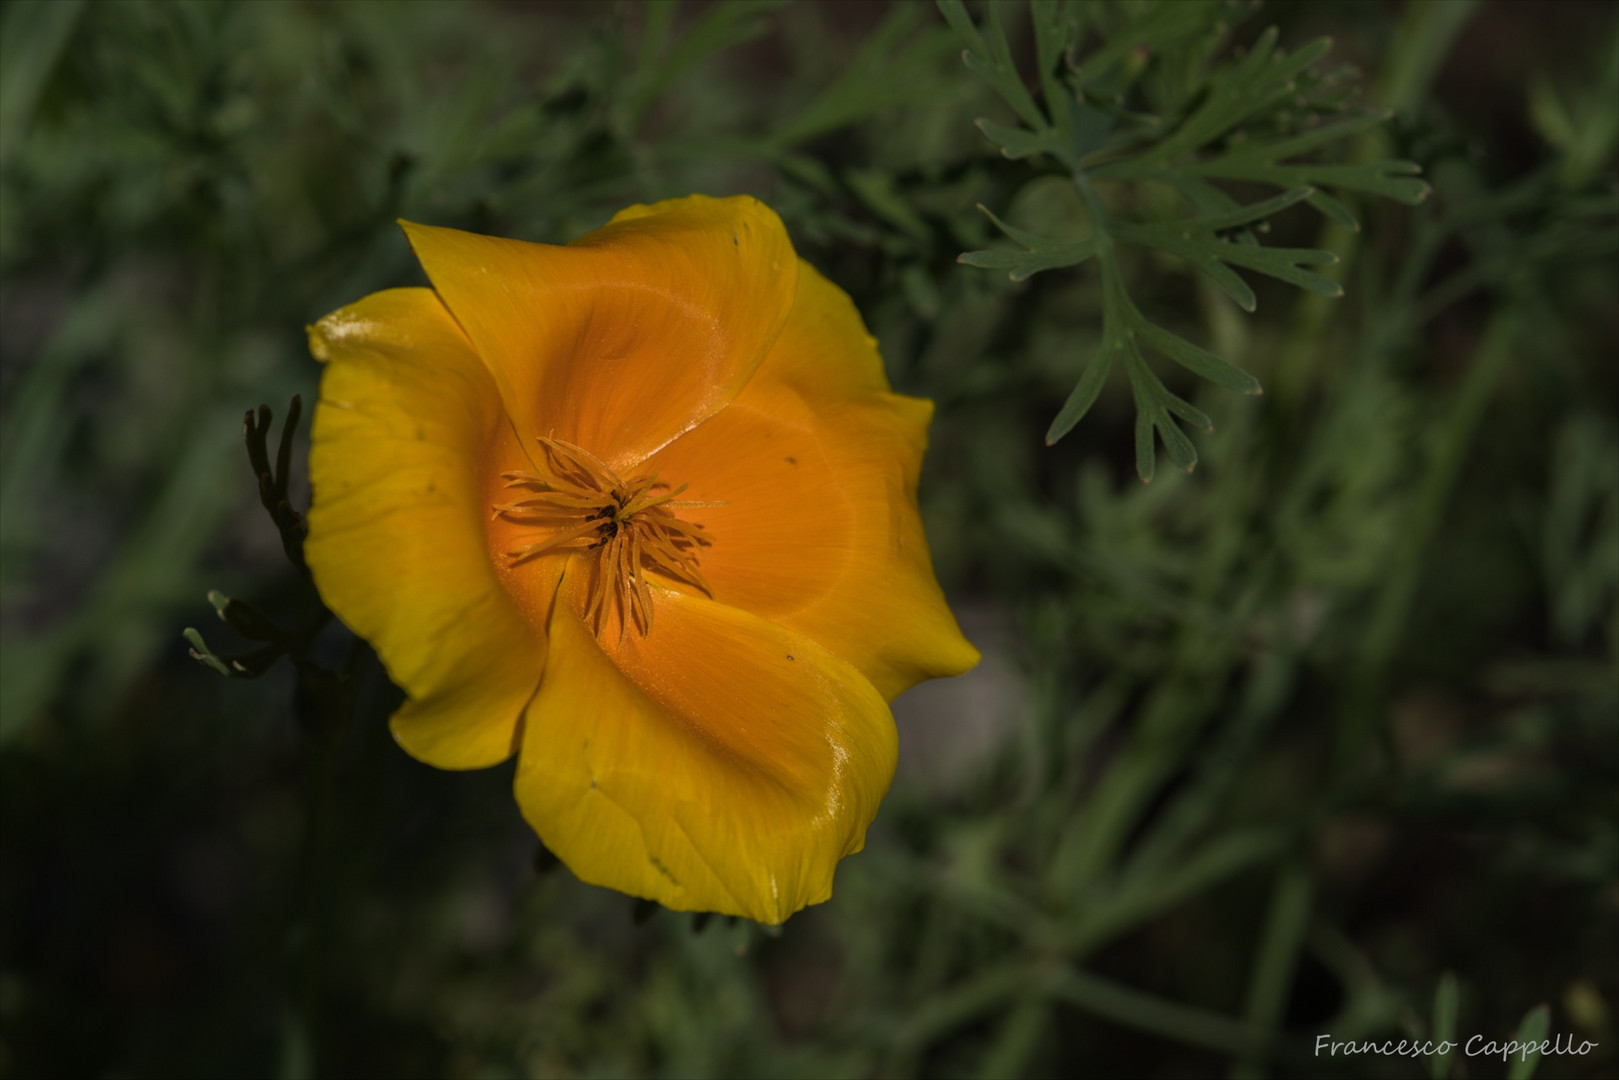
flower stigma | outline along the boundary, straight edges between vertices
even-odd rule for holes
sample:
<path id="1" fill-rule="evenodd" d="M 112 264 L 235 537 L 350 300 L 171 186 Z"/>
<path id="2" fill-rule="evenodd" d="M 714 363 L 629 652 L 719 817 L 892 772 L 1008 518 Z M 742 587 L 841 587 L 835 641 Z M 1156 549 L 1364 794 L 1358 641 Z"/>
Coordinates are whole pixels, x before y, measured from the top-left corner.
<path id="1" fill-rule="evenodd" d="M 508 567 L 515 567 L 556 550 L 584 554 L 593 561 L 586 618 L 600 635 L 610 610 L 617 611 L 620 638 L 631 624 L 645 637 L 653 625 L 653 598 L 647 575 L 649 571 L 689 584 L 712 596 L 712 591 L 698 568 L 698 552 L 712 543 L 701 524 L 684 520 L 673 511 L 725 504 L 678 499 L 688 485 L 673 487 L 659 480 L 657 472 L 620 479 L 605 463 L 585 449 L 556 438 L 539 437 L 547 475 L 520 471 L 501 472 L 506 487 L 528 492 L 527 496 L 493 506 L 493 516 L 510 522 L 542 528 L 547 534 L 505 553 Z"/>

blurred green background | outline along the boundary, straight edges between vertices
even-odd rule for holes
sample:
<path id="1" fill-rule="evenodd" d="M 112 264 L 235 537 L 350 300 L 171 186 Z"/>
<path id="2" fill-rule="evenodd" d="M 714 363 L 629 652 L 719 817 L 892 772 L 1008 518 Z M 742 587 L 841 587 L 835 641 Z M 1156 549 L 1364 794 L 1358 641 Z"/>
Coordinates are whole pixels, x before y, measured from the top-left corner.
<path id="1" fill-rule="evenodd" d="M 1259 310 L 1247 316 L 1182 261 L 1141 249 L 1120 253 L 1132 298 L 1149 317 L 1254 373 L 1268 392 L 1247 398 L 1152 361 L 1167 385 L 1213 418 L 1196 472 L 1135 479 L 1131 399 L 1119 374 L 1075 431 L 1049 449 L 1041 438 L 1097 344 L 1102 298 L 1093 265 L 1013 281 L 955 258 L 1002 242 L 974 203 L 1045 235 L 1082 235 L 1085 216 L 1063 171 L 1045 158 L 1006 159 L 971 122 L 1014 123 L 932 4 L 10 2 L 0 12 L 0 771 L 0 1076 L 1528 1076 L 1498 1059 L 1317 1058 L 1314 1040 L 1452 1033 L 1501 1041 L 1536 1023 L 1597 1049 L 1539 1061 L 1539 1077 L 1619 1076 L 1619 320 L 1615 148 L 1619 133 L 1619 8 L 1599 3 L 1179 2 L 1203 33 L 1148 49 L 1129 36 L 1166 7 L 1133 0 L 1072 9 L 1115 107 L 1173 124 L 1174 79 L 1278 29 L 1286 48 L 1331 35 L 1326 81 L 1350 111 L 1390 106 L 1391 122 L 1323 150 L 1321 161 L 1417 160 L 1435 192 L 1419 206 L 1350 197 L 1358 234 L 1301 205 L 1275 215 L 1264 243 L 1334 250 L 1347 297 L 1333 302 L 1251 275 Z M 222 678 L 189 658 L 180 630 L 195 624 L 221 653 L 239 649 L 204 597 L 214 587 L 292 623 L 317 609 L 259 506 L 237 430 L 244 409 L 318 388 L 302 327 L 374 289 L 422 282 L 395 218 L 560 243 L 627 204 L 693 193 L 753 193 L 780 211 L 800 252 L 852 294 L 881 343 L 895 387 L 939 403 L 921 496 L 940 577 L 986 662 L 975 674 L 900 699 L 901 771 L 863 852 L 840 867 L 835 898 L 775 930 L 642 909 L 549 863 L 515 810 L 511 767 L 449 775 L 412 762 L 385 733 L 398 693 L 365 656 L 345 740 L 318 753 L 289 664 L 256 681 Z M 1121 218 L 1165 216 L 1150 191 L 1122 183 L 1103 193 Z M 1039 54 L 1023 5 L 999 5 L 1024 72 Z M 334 664 L 348 644 L 333 625 L 314 649 Z M 307 500 L 299 433 L 293 499 Z"/>

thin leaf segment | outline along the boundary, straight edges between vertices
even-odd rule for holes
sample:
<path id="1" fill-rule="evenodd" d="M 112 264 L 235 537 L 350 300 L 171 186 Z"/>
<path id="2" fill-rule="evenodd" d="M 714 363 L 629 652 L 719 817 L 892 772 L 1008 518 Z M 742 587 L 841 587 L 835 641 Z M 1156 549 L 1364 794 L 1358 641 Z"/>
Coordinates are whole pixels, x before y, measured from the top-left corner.
<path id="1" fill-rule="evenodd" d="M 1122 244 L 1151 248 L 1184 259 L 1250 312 L 1257 304 L 1253 290 L 1232 267 L 1255 271 L 1324 296 L 1342 295 L 1336 280 L 1307 268 L 1337 262 L 1327 250 L 1267 248 L 1258 242 L 1269 217 L 1302 201 L 1347 229 L 1358 229 L 1353 213 L 1322 186 L 1416 204 L 1430 192 L 1415 162 L 1389 160 L 1331 164 L 1291 161 L 1388 120 L 1387 110 L 1329 121 L 1338 104 L 1321 96 L 1333 82 L 1311 70 L 1330 50 L 1330 41 L 1319 39 L 1290 54 L 1277 48 L 1277 31 L 1268 28 L 1244 54 L 1210 71 L 1207 63 L 1227 38 L 1226 5 L 1177 1 L 1154 4 L 1079 59 L 1082 36 L 1096 12 L 1056 0 L 1032 0 L 1029 8 L 1037 52 L 1039 101 L 1015 65 L 998 3 L 984 4 L 985 20 L 977 24 L 960 0 L 936 0 L 964 47 L 963 62 L 999 94 L 1020 122 L 1015 127 L 981 118 L 976 125 L 1011 160 L 1048 156 L 1070 173 L 1090 221 L 1091 234 L 1083 239 L 1060 239 L 1013 227 L 982 206 L 987 217 L 1017 248 L 968 251 L 958 258 L 964 264 L 1005 271 L 1017 282 L 1036 273 L 1096 261 L 1104 290 L 1103 344 L 1047 433 L 1048 444 L 1068 433 L 1093 403 L 1116 360 L 1123 360 L 1138 407 L 1137 466 L 1144 481 L 1154 474 L 1156 429 L 1176 465 L 1190 472 L 1197 454 L 1169 413 L 1205 429 L 1207 419 L 1170 393 L 1140 356 L 1136 336 L 1195 373 L 1229 388 L 1257 394 L 1260 384 L 1244 371 L 1151 323 L 1130 300 L 1114 249 Z M 1164 184 L 1190 204 L 1191 216 L 1159 222 L 1127 222 L 1115 218 L 1095 187 L 1097 180 Z M 1239 181 L 1284 189 L 1274 196 L 1245 206 L 1210 180 Z M 1125 107 L 1126 96 L 1152 66 L 1152 116 Z"/>
<path id="2" fill-rule="evenodd" d="M 647 572 L 659 573 L 713 594 L 698 567 L 698 552 L 713 543 L 701 524 L 684 520 L 673 511 L 718 505 L 714 503 L 677 499 L 687 486 L 671 487 L 654 473 L 621 479 L 602 461 L 581 447 L 550 437 L 538 438 L 548 475 L 519 471 L 502 472 L 507 488 L 529 492 L 526 496 L 493 506 L 493 517 L 543 530 L 545 535 L 505 553 L 509 565 L 517 566 L 554 551 L 582 552 L 593 559 L 586 618 L 600 635 L 610 612 L 617 615 L 620 636 L 632 625 L 643 637 L 652 631 L 653 598 Z"/>

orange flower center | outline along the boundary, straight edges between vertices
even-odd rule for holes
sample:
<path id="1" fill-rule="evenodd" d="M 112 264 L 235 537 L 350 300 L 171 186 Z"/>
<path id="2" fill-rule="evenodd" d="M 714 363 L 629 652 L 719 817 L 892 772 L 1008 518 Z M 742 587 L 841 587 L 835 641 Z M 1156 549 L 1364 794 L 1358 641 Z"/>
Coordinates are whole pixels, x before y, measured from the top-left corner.
<path id="1" fill-rule="evenodd" d="M 723 504 L 677 500 L 687 485 L 672 488 L 654 473 L 623 479 L 585 449 L 557 439 L 540 437 L 547 475 L 517 471 L 501 473 L 507 487 L 528 492 L 527 496 L 493 506 L 494 516 L 542 530 L 542 536 L 504 554 L 512 567 L 557 550 L 580 552 L 593 561 L 586 617 L 599 635 L 611 609 L 619 617 L 620 635 L 632 624 L 643 636 L 651 631 L 653 619 L 652 593 L 646 575 L 650 570 L 712 593 L 698 568 L 698 550 L 711 544 L 701 525 L 678 518 L 674 510 Z"/>

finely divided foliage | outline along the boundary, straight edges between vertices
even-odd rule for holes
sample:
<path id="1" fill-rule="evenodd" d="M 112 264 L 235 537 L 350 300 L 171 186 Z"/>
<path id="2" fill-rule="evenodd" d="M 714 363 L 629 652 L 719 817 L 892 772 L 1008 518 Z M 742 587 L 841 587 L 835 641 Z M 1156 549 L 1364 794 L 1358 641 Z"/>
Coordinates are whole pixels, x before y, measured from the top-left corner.
<path id="1" fill-rule="evenodd" d="M 1075 241 L 1015 228 L 983 206 L 986 217 L 1019 247 L 962 253 L 961 263 L 1008 272 L 1014 282 L 1042 271 L 1096 262 L 1103 298 L 1101 342 L 1047 432 L 1048 445 L 1067 435 L 1092 407 L 1115 364 L 1123 364 L 1137 408 L 1136 463 L 1142 481 L 1153 479 L 1157 433 L 1175 466 L 1190 473 L 1197 461 L 1197 451 L 1176 420 L 1210 432 L 1210 418 L 1167 388 L 1145 360 L 1142 343 L 1205 379 L 1244 393 L 1260 394 L 1260 382 L 1235 364 L 1159 326 L 1132 302 L 1118 256 L 1120 246 L 1145 247 L 1189 262 L 1249 313 L 1257 298 L 1236 268 L 1258 272 L 1323 296 L 1340 296 L 1339 283 L 1311 268 L 1338 262 L 1329 250 L 1262 246 L 1269 218 L 1302 201 L 1344 227 L 1359 229 L 1353 211 L 1324 188 L 1420 203 L 1430 191 L 1414 162 L 1393 160 L 1338 165 L 1299 160 L 1387 120 L 1387 112 L 1350 110 L 1342 77 L 1317 71 L 1331 44 L 1321 38 L 1292 53 L 1279 49 L 1274 27 L 1221 63 L 1213 60 L 1228 40 L 1227 10 L 1215 5 L 1162 4 L 1098 39 L 1087 54 L 1086 30 L 1127 10 L 1056 0 L 1032 0 L 1030 10 L 1038 73 L 1038 101 L 1019 70 L 997 4 L 986 4 L 983 23 L 976 23 L 960 0 L 937 0 L 941 11 L 964 45 L 963 62 L 994 89 L 1021 122 L 1015 127 L 979 118 L 976 125 L 1010 159 L 1031 159 L 1031 174 L 1051 160 L 1069 174 L 1089 219 L 1089 236 Z M 1125 221 L 1101 183 L 1161 184 L 1174 192 L 1180 214 L 1160 221 Z M 1246 204 L 1216 181 L 1276 187 L 1281 193 Z"/>
<path id="2" fill-rule="evenodd" d="M 1545 1075 L 1611 1076 L 1613 909 L 1619 629 L 1619 7 L 1471 2 L 1267 5 L 1292 59 L 1279 60 L 1248 0 L 1110 0 L 1082 6 L 971 0 L 955 27 L 931 4 L 395 5 L 14 2 L 0 6 L 0 789 L 7 829 L 0 854 L 0 1025 L 13 1073 L 248 1073 L 321 1074 L 358 1060 L 407 1075 L 1022 1075 L 1451 1076 L 1465 1049 L 1419 1061 L 1314 1055 L 1314 1044 L 1592 1032 L 1598 1051 L 1538 1062 Z M 435 773 L 398 752 L 386 721 L 399 699 L 380 663 L 325 612 L 299 568 L 309 426 L 249 425 L 250 469 L 238 450 L 245 404 L 316 399 L 301 326 L 365 291 L 424 284 L 395 219 L 550 242 L 584 233 L 630 203 L 697 193 L 752 193 L 780 213 L 797 252 L 851 297 L 898 392 L 937 401 L 918 493 L 937 572 L 987 656 L 973 678 L 898 702 L 899 773 L 860 855 L 839 864 L 836 897 L 775 930 L 658 910 L 580 882 L 512 813 L 512 772 Z M 1136 409 L 1121 392 L 1132 367 L 1210 415 L 1215 435 L 1163 406 L 1208 467 L 1144 484 L 1123 476 Z M 612 464 L 706 502 L 700 572 L 718 590 L 723 563 L 759 537 L 736 517 L 759 501 L 713 487 L 713 469 Z M 1124 345 L 1086 368 L 1097 397 L 1078 439 L 1040 446 L 1109 314 Z M 1251 270 L 1275 248 L 1326 249 L 1342 262 L 1283 261 L 1346 286 L 1342 302 Z M 1322 31 L 1338 42 L 1268 106 L 1232 121 Z M 856 628 L 888 633 L 892 577 L 862 587 Z M 469 766 L 510 752 L 499 732 L 438 747 Z M 683 598 L 659 598 L 654 634 L 625 633 L 627 651 L 679 631 Z M 534 496 L 490 472 L 470 515 Z M 578 712 L 524 730 L 534 749 L 565 748 Z M 429 648 L 423 669 L 500 676 L 497 651 L 448 666 Z M 1414 176 L 1366 162 L 1418 160 L 1434 196 L 1408 207 Z M 809 562 L 765 558 L 736 576 L 797 577 Z M 188 665 L 172 631 L 201 617 L 208 636 Z M 1098 231 L 1062 152 L 1110 215 Z M 423 533 L 392 533 L 365 556 L 389 560 Z M 822 547 L 824 499 L 807 527 L 781 534 Z M 513 530 L 476 568 L 539 539 Z M 1188 363 L 1263 398 L 1203 385 Z M 588 660 L 590 623 L 562 645 Z M 699 649 L 716 686 L 736 676 Z M 458 594 L 440 559 L 428 584 Z M 885 662 L 884 697 L 906 674 Z"/>

